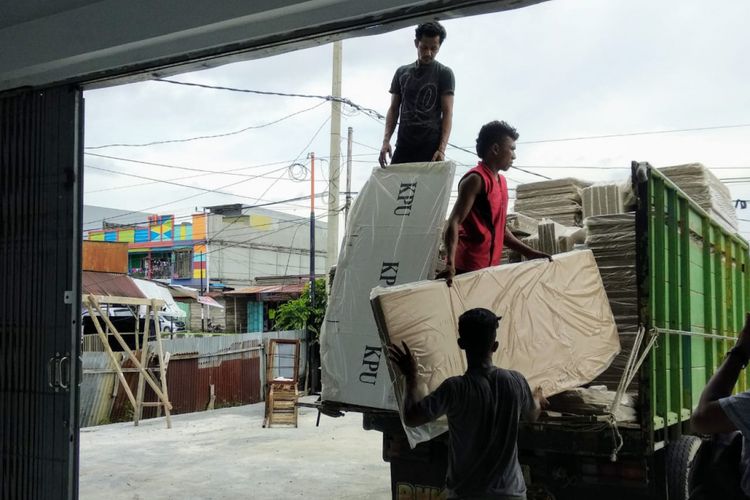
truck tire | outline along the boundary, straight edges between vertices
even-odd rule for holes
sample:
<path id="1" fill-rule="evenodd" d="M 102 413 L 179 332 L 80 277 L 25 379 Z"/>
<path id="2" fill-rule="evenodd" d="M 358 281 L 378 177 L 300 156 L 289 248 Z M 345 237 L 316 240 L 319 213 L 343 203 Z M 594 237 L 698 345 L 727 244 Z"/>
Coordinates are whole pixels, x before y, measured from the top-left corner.
<path id="1" fill-rule="evenodd" d="M 695 436 L 681 436 L 679 439 L 668 444 L 666 452 L 666 464 L 668 500 L 687 500 L 689 495 L 688 482 L 692 462 L 701 444 L 701 440 Z"/>

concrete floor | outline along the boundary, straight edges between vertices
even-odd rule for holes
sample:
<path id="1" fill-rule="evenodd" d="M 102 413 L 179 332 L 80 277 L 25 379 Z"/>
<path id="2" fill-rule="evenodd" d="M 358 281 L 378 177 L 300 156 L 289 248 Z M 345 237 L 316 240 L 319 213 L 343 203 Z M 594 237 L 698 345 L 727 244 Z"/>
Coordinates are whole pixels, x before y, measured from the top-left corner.
<path id="1" fill-rule="evenodd" d="M 172 417 L 172 429 L 168 430 L 163 418 L 144 420 L 137 428 L 130 422 L 81 429 L 80 474 L 80 500 L 230 499 L 276 499 L 301 497 L 313 499 L 390 499 L 389 465 L 381 459 L 382 434 L 363 430 L 361 415 L 354 413 L 334 419 L 322 415 L 320 427 L 314 427 L 318 411 L 300 407 L 299 428 L 279 427 L 262 429 L 263 403 Z"/>

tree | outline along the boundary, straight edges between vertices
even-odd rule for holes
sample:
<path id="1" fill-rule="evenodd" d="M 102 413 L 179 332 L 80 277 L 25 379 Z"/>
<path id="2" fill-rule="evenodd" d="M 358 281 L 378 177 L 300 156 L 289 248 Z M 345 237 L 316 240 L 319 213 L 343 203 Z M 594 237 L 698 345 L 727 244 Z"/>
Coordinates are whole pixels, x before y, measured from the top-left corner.
<path id="1" fill-rule="evenodd" d="M 283 304 L 276 309 L 274 317 L 274 325 L 276 330 L 299 330 L 307 327 L 314 335 L 316 340 L 319 338 L 321 326 L 325 315 L 327 300 L 326 284 L 325 279 L 321 278 L 315 280 L 315 303 L 313 308 L 310 298 L 310 290 L 309 283 L 305 286 L 300 297 Z"/>

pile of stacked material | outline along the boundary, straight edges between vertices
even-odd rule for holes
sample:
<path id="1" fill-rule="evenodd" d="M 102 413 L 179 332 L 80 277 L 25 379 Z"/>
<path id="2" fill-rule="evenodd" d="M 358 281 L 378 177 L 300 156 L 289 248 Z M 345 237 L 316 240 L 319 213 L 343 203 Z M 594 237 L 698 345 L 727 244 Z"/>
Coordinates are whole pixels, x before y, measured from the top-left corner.
<path id="1" fill-rule="evenodd" d="M 538 221 L 532 218 L 519 213 L 507 213 L 506 226 L 514 236 L 523 241 L 528 238 L 532 237 L 536 237 Z M 522 261 L 521 255 L 510 249 L 506 246 L 503 251 L 500 264 L 516 263 Z"/>
<path id="2" fill-rule="evenodd" d="M 584 220 L 590 216 L 615 214 L 624 212 L 624 200 L 621 186 L 617 183 L 598 183 L 582 189 L 582 207 Z"/>
<path id="3" fill-rule="evenodd" d="M 635 213 L 628 213 L 587 217 L 585 224 L 587 229 L 586 245 L 593 253 L 598 265 L 603 284 L 611 306 L 620 337 L 621 351 L 608 369 L 597 378 L 596 383 L 605 385 L 611 389 L 617 388 L 624 371 L 638 332 L 636 267 L 636 250 Z M 637 376 L 628 390 L 637 390 L 638 384 Z"/>
<path id="4" fill-rule="evenodd" d="M 506 226 L 517 238 L 527 237 L 531 235 L 536 234 L 538 221 L 532 218 L 519 213 L 507 213 Z"/>
<path id="5" fill-rule="evenodd" d="M 536 219 L 549 218 L 558 223 L 567 226 L 582 226 L 582 192 L 583 188 L 590 186 L 590 182 L 580 180 L 572 178 L 561 179 L 524 184 L 517 186 L 515 208 L 516 212 Z"/>
<path id="6" fill-rule="evenodd" d="M 530 247 L 551 255 L 563 253 L 573 250 L 575 245 L 585 243 L 585 229 L 578 227 L 567 227 L 546 218 L 539 222 L 519 214 L 509 214 L 507 226 L 515 236 Z M 520 254 L 506 247 L 503 251 L 501 264 L 516 263 L 524 260 Z M 514 219 L 509 218 L 513 215 Z"/>
<path id="7" fill-rule="evenodd" d="M 557 223 L 549 219 L 545 219 L 538 224 L 538 232 L 537 230 L 538 244 L 537 249 L 550 255 L 564 253 L 573 250 L 574 245 L 584 243 L 585 239 L 585 230 L 578 227 L 567 227 Z"/>
<path id="8" fill-rule="evenodd" d="M 610 412 L 616 395 L 616 391 L 608 390 L 606 386 L 599 385 L 586 388 L 578 388 L 564 392 L 549 398 L 549 404 L 548 412 L 558 412 L 564 414 L 587 415 L 604 415 Z M 614 414 L 615 420 L 619 422 L 633 422 L 637 420 L 636 405 L 634 397 L 624 393 Z"/>
<path id="9" fill-rule="evenodd" d="M 737 221 L 736 214 L 729 189 L 708 169 L 700 163 L 682 165 L 662 168 L 658 169 L 682 190 L 719 223 L 731 232 L 737 232 Z"/>

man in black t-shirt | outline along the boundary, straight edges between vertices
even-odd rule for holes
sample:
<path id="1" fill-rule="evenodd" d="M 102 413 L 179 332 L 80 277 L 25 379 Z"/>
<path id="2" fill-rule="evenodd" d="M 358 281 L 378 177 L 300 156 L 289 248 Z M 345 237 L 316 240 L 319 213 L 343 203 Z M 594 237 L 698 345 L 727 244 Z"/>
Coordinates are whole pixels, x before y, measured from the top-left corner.
<path id="1" fill-rule="evenodd" d="M 458 324 L 460 349 L 465 350 L 468 367 L 464 375 L 447 378 L 434 392 L 419 401 L 417 393 L 417 363 L 405 342 L 402 349 L 393 345 L 389 346 L 389 358 L 405 376 L 406 386 L 403 413 L 404 423 L 409 426 L 418 426 L 435 420 L 443 415 L 448 415 L 450 454 L 446 485 L 448 499 L 477 499 L 526 500 L 526 487 L 518 459 L 517 438 L 520 419 L 536 421 L 542 406 L 547 404 L 539 387 L 532 393 L 526 380 L 520 373 L 495 367 L 492 363 L 492 353 L 497 350 L 496 332 L 500 318 L 485 308 L 474 308 L 461 315 Z"/>
<path id="2" fill-rule="evenodd" d="M 436 61 L 435 58 L 446 36 L 446 31 L 440 23 L 436 21 L 422 24 L 417 27 L 414 43 L 418 53 L 418 61 L 399 67 L 396 71 L 390 87 L 391 103 L 387 113 L 384 138 L 379 157 L 381 167 L 387 166 L 387 156 L 392 157 L 391 164 L 413 162 L 441 161 L 445 159 L 445 151 L 451 131 L 455 81 L 452 70 Z M 399 125 L 395 154 L 392 150 L 390 140 L 396 128 L 397 121 Z"/>

